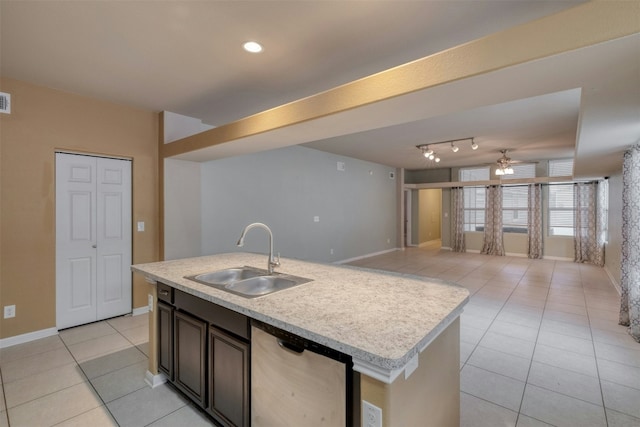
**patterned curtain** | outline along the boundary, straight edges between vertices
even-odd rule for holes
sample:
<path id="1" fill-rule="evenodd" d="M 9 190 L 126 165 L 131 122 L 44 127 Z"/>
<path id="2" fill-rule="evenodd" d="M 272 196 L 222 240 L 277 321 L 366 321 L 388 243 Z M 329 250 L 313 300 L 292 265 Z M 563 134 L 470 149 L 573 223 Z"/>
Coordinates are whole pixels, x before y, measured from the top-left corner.
<path id="1" fill-rule="evenodd" d="M 604 240 L 599 225 L 601 222 L 598 214 L 599 210 L 598 203 L 598 182 L 589 182 L 587 183 L 576 183 L 574 186 L 574 204 L 575 208 L 574 225 L 574 240 L 575 262 L 590 263 L 601 266 L 604 266 Z"/>
<path id="2" fill-rule="evenodd" d="M 528 224 L 528 234 L 527 238 L 528 252 L 528 257 L 534 259 L 539 259 L 543 257 L 543 241 L 542 218 L 542 207 L 541 198 L 542 188 L 541 184 L 530 184 L 528 187 L 528 214 L 527 218 Z"/>
<path id="3" fill-rule="evenodd" d="M 490 186 L 486 188 L 486 205 L 485 224 L 483 240 L 483 247 L 481 253 L 491 255 L 495 255 L 504 256 L 503 232 L 502 215 L 502 186 Z"/>
<path id="4" fill-rule="evenodd" d="M 620 324 L 629 327 L 629 332 L 636 341 L 640 342 L 640 143 L 627 151 L 624 156 L 623 170 L 622 245 L 621 276 L 621 297 Z"/>
<path id="5" fill-rule="evenodd" d="M 452 188 L 453 209 L 452 222 L 452 251 L 457 252 L 466 252 L 465 236 L 464 229 L 464 189 L 461 187 Z"/>
<path id="6" fill-rule="evenodd" d="M 609 195 L 609 190 L 608 179 L 603 179 L 598 182 L 597 189 L 597 195 L 598 199 L 597 204 L 597 213 L 596 217 L 597 225 L 597 244 L 600 249 L 597 253 L 596 261 L 595 263 L 600 266 L 604 266 L 606 258 L 605 257 L 605 250 L 608 232 L 608 217 Z"/>

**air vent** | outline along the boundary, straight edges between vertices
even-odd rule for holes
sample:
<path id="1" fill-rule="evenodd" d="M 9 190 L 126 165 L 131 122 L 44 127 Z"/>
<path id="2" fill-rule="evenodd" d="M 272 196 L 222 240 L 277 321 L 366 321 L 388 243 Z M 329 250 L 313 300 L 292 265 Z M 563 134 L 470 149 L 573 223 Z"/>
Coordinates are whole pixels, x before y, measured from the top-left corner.
<path id="1" fill-rule="evenodd" d="M 0 113 L 9 114 L 11 113 L 11 104 L 10 100 L 11 94 L 7 93 L 0 92 Z"/>

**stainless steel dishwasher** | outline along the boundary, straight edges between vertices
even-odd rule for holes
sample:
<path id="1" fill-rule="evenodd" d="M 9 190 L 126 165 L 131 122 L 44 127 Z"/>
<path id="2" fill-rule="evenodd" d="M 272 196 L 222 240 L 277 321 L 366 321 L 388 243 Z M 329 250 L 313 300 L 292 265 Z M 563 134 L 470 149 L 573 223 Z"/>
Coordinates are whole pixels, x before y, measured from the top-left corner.
<path id="1" fill-rule="evenodd" d="M 328 427 L 345 426 L 350 427 L 360 420 L 354 420 L 353 401 L 359 401 L 359 393 L 354 393 L 354 375 L 351 357 L 334 350 L 302 338 L 264 323 L 252 321 L 251 342 L 251 411 L 252 427 L 312 427 L 317 426 Z"/>

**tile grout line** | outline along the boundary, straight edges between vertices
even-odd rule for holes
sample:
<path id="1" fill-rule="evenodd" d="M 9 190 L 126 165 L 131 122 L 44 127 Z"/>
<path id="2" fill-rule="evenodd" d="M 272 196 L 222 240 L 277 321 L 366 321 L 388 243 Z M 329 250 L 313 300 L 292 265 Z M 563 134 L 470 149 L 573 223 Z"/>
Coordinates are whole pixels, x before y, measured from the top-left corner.
<path id="1" fill-rule="evenodd" d="M 491 322 L 482 336 L 478 341 L 474 348 L 460 370 L 461 371 L 467 366 L 467 362 L 471 357 L 476 350 L 480 343 L 495 321 L 506 305 L 508 300 L 513 294 L 519 285 L 519 281 L 517 285 L 510 290 L 509 294 L 500 307 L 496 315 L 492 318 Z M 512 412 L 516 412 L 516 426 L 520 415 L 520 410 L 522 406 L 522 402 L 524 397 L 524 392 L 526 388 L 527 383 L 525 379 L 525 385 L 523 389 L 523 393 L 520 401 L 520 405 L 518 411 L 514 411 Z M 475 291 L 474 295 L 484 287 L 488 284 L 491 279 L 490 277 L 486 283 Z M 520 280 L 526 275 L 526 271 L 528 271 L 532 264 L 529 265 L 521 277 Z M 491 402 L 485 399 L 479 398 L 493 404 L 504 408 L 504 407 L 493 402 Z M 503 266 L 501 270 L 502 270 L 511 262 L 509 262 Z M 530 364 L 531 365 L 533 357 L 532 353 Z M 540 326 L 538 328 L 538 333 L 539 335 Z M 479 397 L 466 393 L 477 398 Z M 535 342 L 534 344 L 534 352 L 535 350 Z M 484 266 L 487 263 L 483 263 Z M 509 408 L 505 408 L 511 411 Z M 480 268 L 481 266 L 475 268 Z M 547 294 L 549 292 L 547 289 Z M 474 366 L 473 364 L 469 366 Z M 511 377 L 506 376 L 507 378 Z M 540 321 L 542 321 L 542 317 Z M 528 372 L 527 377 L 528 379 Z M 555 261 L 554 264 L 555 267 Z M 545 302 L 546 305 L 546 299 Z M 471 297 L 470 300 L 471 302 Z M 481 369 L 483 368 L 478 368 Z M 487 371 L 490 372 L 492 371 Z"/>
<path id="2" fill-rule="evenodd" d="M 516 426 L 518 422 L 522 413 L 522 408 L 526 391 L 529 384 L 529 378 L 531 370 L 533 364 L 533 360 L 538 343 L 545 311 L 551 289 L 551 284 L 553 280 L 553 276 L 555 272 L 556 266 L 556 261 L 553 261 L 553 271 L 549 280 L 550 285 L 547 289 L 545 301 L 544 305 L 542 309 L 542 313 L 538 327 L 538 329 L 534 343 L 533 351 L 529 363 L 529 367 L 527 371 L 527 375 L 525 379 L 525 384 L 522 395 L 516 419 Z M 531 268 L 531 264 L 527 270 L 527 271 Z M 526 417 L 530 416 L 525 414 Z"/>
<path id="3" fill-rule="evenodd" d="M 90 385 L 95 394 L 102 403 L 102 405 L 107 411 L 110 415 L 116 424 L 120 425 L 119 424 L 114 415 L 109 408 L 104 400 L 100 395 L 85 371 L 82 367 L 80 361 L 79 363 L 74 354 L 72 353 L 64 339 L 60 338 L 64 346 L 70 354 L 76 364 L 76 366 L 80 369 L 87 380 L 86 382 Z M 114 331 L 135 347 L 137 351 L 140 351 L 148 360 L 148 357 L 134 344 L 117 329 L 112 326 L 107 319 L 103 321 L 115 330 Z M 77 414 L 70 418 L 61 422 L 67 421 L 81 414 Z M 89 341 L 90 339 L 84 340 Z M 125 367 L 132 366 L 128 365 Z M 96 408 L 92 408 L 92 410 Z"/>
<path id="4" fill-rule="evenodd" d="M 68 347 L 66 342 L 61 338 L 63 344 L 71 356 L 78 367 L 80 369 L 87 380 L 86 382 L 88 383 L 95 394 L 102 403 L 102 405 L 107 411 L 111 416 L 115 422 L 119 425 L 114 416 L 111 412 L 93 384 L 80 364 L 77 360 L 75 356 Z M 75 416 L 61 422 L 67 421 L 73 418 L 78 415 Z M 96 408 L 91 408 L 94 409 Z"/>
<path id="5" fill-rule="evenodd" d="M 7 420 L 7 426 L 10 427 L 9 413 L 9 409 L 7 404 L 4 379 L 2 375 L 2 369 L 0 366 L 0 386 L 2 389 L 2 393 L 4 405 L 4 410 L 5 414 L 4 414 Z"/>
<path id="6" fill-rule="evenodd" d="M 589 326 L 589 333 L 591 338 L 592 346 L 594 354 L 594 359 L 596 368 L 596 372 L 598 376 L 598 383 L 604 416 L 606 426 L 610 425 L 609 424 L 602 385 L 602 379 L 600 375 L 600 371 L 594 337 L 592 328 L 591 323 L 591 319 L 589 315 L 589 311 L 587 303 L 586 295 L 584 291 L 584 286 L 582 286 L 582 291 L 583 297 L 585 304 L 585 308 L 587 319 Z M 582 268 L 579 268 L 579 272 L 581 280 L 581 284 L 583 284 L 583 275 Z"/>

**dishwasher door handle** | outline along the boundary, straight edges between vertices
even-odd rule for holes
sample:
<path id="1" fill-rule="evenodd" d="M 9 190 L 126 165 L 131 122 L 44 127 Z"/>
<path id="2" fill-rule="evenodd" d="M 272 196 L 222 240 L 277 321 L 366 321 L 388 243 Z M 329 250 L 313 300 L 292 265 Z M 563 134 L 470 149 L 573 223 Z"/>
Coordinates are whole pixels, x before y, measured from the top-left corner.
<path id="1" fill-rule="evenodd" d="M 300 354 L 304 352 L 305 348 L 303 347 L 281 339 L 277 339 L 278 345 L 282 348 L 291 352 L 298 354 Z"/>

